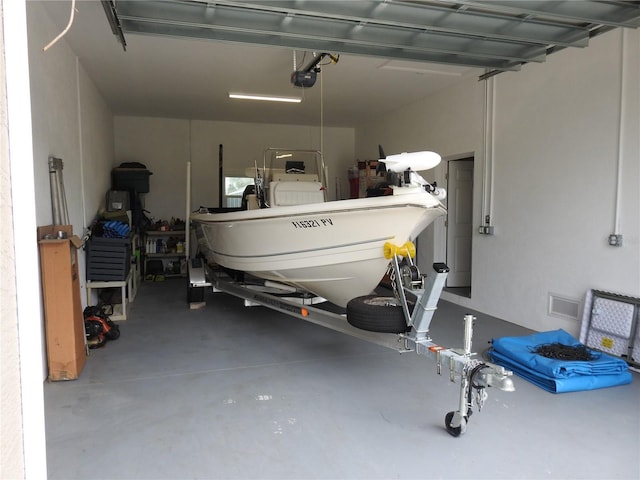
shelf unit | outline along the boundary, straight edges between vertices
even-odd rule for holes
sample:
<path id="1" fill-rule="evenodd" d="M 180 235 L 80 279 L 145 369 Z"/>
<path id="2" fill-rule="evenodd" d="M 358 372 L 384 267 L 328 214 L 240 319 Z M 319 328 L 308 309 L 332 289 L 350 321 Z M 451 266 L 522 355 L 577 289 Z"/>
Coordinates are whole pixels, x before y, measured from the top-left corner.
<path id="1" fill-rule="evenodd" d="M 185 230 L 170 230 L 166 231 L 154 230 L 145 232 L 144 249 L 144 270 L 145 278 L 149 275 L 163 275 L 166 277 L 186 276 Z M 150 268 L 150 261 L 162 261 L 162 272 L 158 272 L 157 268 Z M 179 251 L 178 243 L 182 243 L 182 251 Z"/>
<path id="2" fill-rule="evenodd" d="M 130 264 L 128 272 L 126 276 L 118 279 L 87 279 L 86 285 L 87 305 L 94 305 L 93 290 L 99 291 L 102 289 L 113 289 L 118 288 L 121 290 L 120 301 L 113 305 L 114 310 L 110 317 L 111 321 L 127 320 L 127 303 L 132 303 L 136 295 L 137 289 L 140 282 L 141 270 L 140 260 L 141 248 L 140 236 L 134 233 L 131 238 L 131 248 L 129 260 Z M 100 304 L 99 294 L 97 304 Z"/>

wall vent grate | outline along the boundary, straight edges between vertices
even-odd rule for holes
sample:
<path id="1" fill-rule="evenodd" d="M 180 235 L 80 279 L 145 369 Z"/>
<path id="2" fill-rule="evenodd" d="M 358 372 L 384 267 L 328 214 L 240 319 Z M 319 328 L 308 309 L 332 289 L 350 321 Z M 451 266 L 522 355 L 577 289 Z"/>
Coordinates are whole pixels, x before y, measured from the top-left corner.
<path id="1" fill-rule="evenodd" d="M 549 315 L 561 318 L 576 320 L 579 318 L 580 302 L 579 300 L 572 299 L 551 293 L 549 295 L 549 306 L 548 311 Z"/>

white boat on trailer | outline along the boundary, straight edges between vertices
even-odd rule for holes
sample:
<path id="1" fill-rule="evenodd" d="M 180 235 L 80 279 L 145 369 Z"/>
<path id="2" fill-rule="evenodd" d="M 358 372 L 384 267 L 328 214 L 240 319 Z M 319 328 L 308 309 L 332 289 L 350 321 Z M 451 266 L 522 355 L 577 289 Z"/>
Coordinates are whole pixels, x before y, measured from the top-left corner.
<path id="1" fill-rule="evenodd" d="M 266 158 L 262 169 L 255 168 L 255 192 L 247 197 L 246 204 L 255 207 L 221 213 L 214 210 L 191 213 L 191 220 L 199 227 L 207 257 L 227 270 L 209 269 L 197 258 L 189 262 L 190 290 L 213 286 L 214 291 L 224 292 L 244 299 L 246 305 L 262 305 L 289 315 L 402 352 L 412 351 L 435 360 L 438 374 L 448 368 L 451 382 L 460 381 L 459 407 L 445 415 L 445 427 L 448 433 L 456 437 L 465 432 L 468 420 L 475 406 L 480 410 L 487 397 L 486 387 L 492 386 L 505 391 L 513 391 L 512 372 L 500 366 L 477 359 L 471 349 L 474 316 L 465 314 L 463 347 L 455 349 L 442 347 L 432 341 L 428 330 L 449 270 L 445 264 L 435 264 L 432 272 L 423 276 L 413 261 L 416 249 L 411 242 L 424 228 L 447 211 L 441 202 L 446 193 L 418 176 L 415 170 L 432 169 L 441 159 L 434 152 L 418 152 L 383 159 L 392 175 L 391 195 L 359 199 L 325 202 L 326 191 L 321 178 L 326 176 L 322 164 L 317 173 L 309 173 L 301 162 L 291 164 L 295 174 L 267 165 Z M 319 295 L 337 306 L 346 306 L 346 315 L 315 307 L 309 297 L 291 298 L 287 295 L 300 289 L 299 293 Z M 393 296 L 371 294 L 387 270 L 390 274 Z M 263 288 L 245 280 L 244 272 L 265 280 Z M 240 271 L 243 275 L 229 275 L 229 271 Z M 290 154 L 274 153 L 274 157 Z"/>
<path id="2" fill-rule="evenodd" d="M 270 149 L 265 153 L 264 165 L 255 172 L 257 190 L 249 205 L 269 207 L 221 213 L 198 212 L 191 215 L 191 219 L 199 225 L 205 240 L 205 249 L 215 263 L 229 269 L 245 272 L 257 277 L 290 285 L 313 293 L 342 308 L 353 298 L 371 293 L 385 274 L 390 260 L 383 255 L 384 243 L 403 244 L 413 239 L 438 217 L 447 214 L 442 202 L 444 190 L 433 187 L 415 172 L 435 167 L 441 159 L 435 152 L 421 152 L 391 156 L 384 160 L 388 171 L 403 173 L 410 167 L 408 178 L 400 178 L 400 184 L 389 186 L 390 195 L 325 202 L 326 184 L 322 180 L 324 169 L 321 154 L 311 151 L 289 151 Z M 302 155 L 315 156 L 315 161 L 294 160 Z M 285 155 L 288 160 L 281 165 L 273 165 Z"/>

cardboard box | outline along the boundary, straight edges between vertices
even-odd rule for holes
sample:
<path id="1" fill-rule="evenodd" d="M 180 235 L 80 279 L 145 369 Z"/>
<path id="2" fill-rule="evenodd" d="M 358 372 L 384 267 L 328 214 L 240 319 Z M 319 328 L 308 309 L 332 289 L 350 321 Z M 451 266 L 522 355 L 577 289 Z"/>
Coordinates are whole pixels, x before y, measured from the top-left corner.
<path id="1" fill-rule="evenodd" d="M 378 165 L 378 161 L 371 160 L 367 161 L 358 161 L 359 177 L 359 197 L 362 198 L 367 196 L 367 189 L 375 187 L 377 184 L 385 182 L 386 178 L 377 174 L 376 171 Z"/>
<path id="2" fill-rule="evenodd" d="M 48 371 L 49 381 L 70 380 L 78 378 L 84 366 L 87 354 L 84 321 L 80 296 L 80 284 L 78 270 L 77 249 L 82 246 L 81 239 L 74 235 L 70 225 L 50 225 L 37 228 L 40 257 L 44 308 Z"/>

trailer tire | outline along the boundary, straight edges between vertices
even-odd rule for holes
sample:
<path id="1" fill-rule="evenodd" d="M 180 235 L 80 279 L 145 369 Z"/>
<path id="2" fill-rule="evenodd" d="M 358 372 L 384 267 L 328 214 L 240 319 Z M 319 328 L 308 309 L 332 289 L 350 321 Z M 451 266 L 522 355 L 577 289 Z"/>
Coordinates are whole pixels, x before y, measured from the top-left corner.
<path id="1" fill-rule="evenodd" d="M 408 326 L 405 319 L 402 306 L 399 300 L 393 297 L 374 295 L 368 295 L 357 297 L 349 301 L 347 305 L 347 320 L 352 326 L 369 331 L 383 333 L 403 333 L 409 330 Z M 409 307 L 410 313 L 413 309 L 413 304 L 409 303 Z"/>
<path id="2" fill-rule="evenodd" d="M 456 412 L 451 411 L 446 414 L 445 419 L 445 426 L 448 433 L 454 437 L 458 437 L 465 432 L 468 419 L 467 416 L 462 417 L 460 421 L 461 423 L 459 426 L 455 427 L 451 425 L 451 423 L 454 417 Z"/>

